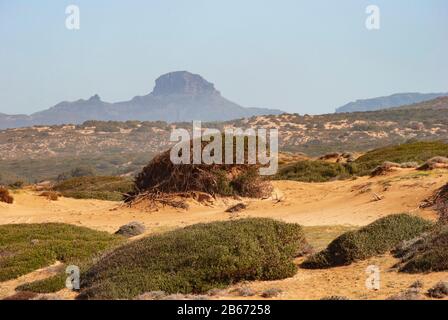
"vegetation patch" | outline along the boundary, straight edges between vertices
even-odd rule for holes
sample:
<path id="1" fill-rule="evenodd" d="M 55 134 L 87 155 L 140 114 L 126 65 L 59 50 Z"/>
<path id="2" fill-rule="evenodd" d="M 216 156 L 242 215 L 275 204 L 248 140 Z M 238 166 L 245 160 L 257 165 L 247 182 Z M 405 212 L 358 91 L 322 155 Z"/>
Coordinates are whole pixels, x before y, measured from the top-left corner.
<path id="1" fill-rule="evenodd" d="M 192 294 L 205 293 L 210 289 L 222 287 L 246 280 L 270 280 L 281 279 L 293 276 L 297 269 L 293 259 L 306 243 L 302 228 L 296 224 L 289 224 L 269 219 L 257 218 L 195 225 L 135 241 L 117 249 L 100 259 L 82 278 L 80 299 L 102 299 L 133 298 L 146 292 L 163 291 L 169 294 L 176 293 Z"/>
<path id="2" fill-rule="evenodd" d="M 105 232 L 95 231 L 84 227 L 80 227 L 66 224 L 50 223 L 43 224 L 22 224 L 0 225 L 0 282 L 10 280 L 60 261 L 68 265 L 72 264 L 80 266 L 83 265 L 98 253 L 115 245 L 122 241 L 121 237 L 111 235 Z M 58 288 L 64 288 L 66 274 L 61 281 L 53 285 Z"/>
<path id="3" fill-rule="evenodd" d="M 14 200 L 12 196 L 10 194 L 8 190 L 4 187 L 1 187 L 0 185 L 0 202 L 9 203 L 7 204 L 12 204 Z"/>
<path id="4" fill-rule="evenodd" d="M 429 198 L 424 201 L 421 205 L 422 208 L 432 208 L 438 212 L 442 221 L 447 221 L 448 219 L 448 183 L 440 188 Z"/>
<path id="5" fill-rule="evenodd" d="M 78 177 L 66 180 L 59 183 L 53 188 L 56 191 L 60 192 L 63 196 L 78 199 L 94 199 L 114 201 L 119 201 L 123 200 L 123 194 L 127 194 L 133 192 L 133 184 L 132 180 L 128 178 L 108 176 L 87 176 L 83 177 Z"/>
<path id="6" fill-rule="evenodd" d="M 395 249 L 394 254 L 397 258 L 400 258 L 400 262 L 397 266 L 401 272 L 416 273 L 435 272 L 448 270 L 448 225 L 444 224 L 440 224 L 431 231 L 409 241 L 406 241 L 401 244 Z"/>
<path id="7" fill-rule="evenodd" d="M 439 156 L 435 157 L 434 157 L 428 160 L 422 165 L 419 168 L 418 166 L 418 170 L 426 171 L 431 170 L 440 169 L 444 169 L 448 168 L 448 158 Z"/>
<path id="8" fill-rule="evenodd" d="M 44 191 L 39 194 L 39 196 L 44 197 L 51 201 L 57 201 L 59 198 L 60 194 L 58 192 L 52 191 Z"/>
<path id="9" fill-rule="evenodd" d="M 438 141 L 434 142 L 415 142 L 381 148 L 368 152 L 354 161 L 356 166 L 358 175 L 369 175 L 373 169 L 381 165 L 386 161 L 398 163 L 415 162 L 420 164 L 436 156 L 448 157 L 448 144 Z"/>
<path id="10" fill-rule="evenodd" d="M 421 218 L 404 214 L 398 214 L 382 218 L 376 221 L 371 224 L 356 231 L 350 231 L 343 234 L 330 243 L 326 249 L 310 257 L 300 265 L 304 268 L 317 269 L 337 266 L 348 265 L 356 261 L 363 260 L 376 255 L 382 254 L 392 249 L 402 241 L 411 239 L 428 230 L 434 225 L 432 223 Z"/>
<path id="11" fill-rule="evenodd" d="M 304 160 L 281 167 L 278 173 L 274 178 L 276 180 L 289 180 L 305 182 L 325 182 L 333 180 L 350 178 L 352 171 L 352 166 L 347 164 L 333 163 L 320 160 L 315 161 L 309 160 Z"/>
<path id="12" fill-rule="evenodd" d="M 398 168 L 401 168 L 401 165 L 399 164 L 387 161 L 381 165 L 375 168 L 371 173 L 371 174 L 372 177 L 385 175 L 394 171 Z"/>
<path id="13" fill-rule="evenodd" d="M 428 290 L 427 294 L 429 297 L 438 299 L 442 299 L 448 296 L 448 282 L 443 282 L 444 281 L 437 283 L 437 284 Z"/>

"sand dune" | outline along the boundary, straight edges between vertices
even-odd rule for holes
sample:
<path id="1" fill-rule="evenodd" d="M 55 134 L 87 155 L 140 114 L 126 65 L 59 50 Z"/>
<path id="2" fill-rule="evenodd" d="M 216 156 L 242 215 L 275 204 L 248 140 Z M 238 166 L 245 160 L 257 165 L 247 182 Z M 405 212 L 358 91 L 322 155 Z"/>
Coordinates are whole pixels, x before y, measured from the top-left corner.
<path id="1" fill-rule="evenodd" d="M 423 173 L 410 169 L 403 169 L 386 176 L 371 178 L 365 177 L 354 180 L 319 183 L 303 183 L 291 181 L 273 181 L 274 191 L 272 198 L 263 200 L 237 199 L 217 199 L 213 205 L 206 206 L 190 200 L 190 210 L 163 208 L 156 212 L 147 212 L 124 206 L 119 203 L 95 200 L 80 200 L 61 198 L 57 201 L 50 201 L 29 190 L 24 190 L 14 193 L 15 203 L 11 205 L 0 203 L 0 224 L 57 222 L 73 224 L 110 232 L 116 231 L 118 227 L 131 221 L 139 221 L 146 225 L 148 234 L 157 233 L 191 224 L 236 218 L 231 214 L 225 212 L 225 208 L 242 200 L 248 204 L 248 208 L 238 214 L 238 217 L 268 217 L 309 226 L 363 226 L 381 217 L 395 213 L 408 212 L 430 219 L 437 219 L 436 213 L 429 209 L 419 209 L 420 203 L 438 188 L 446 183 L 448 176 L 448 170 L 441 170 Z M 293 278 L 270 282 L 257 282 L 248 284 L 258 292 L 274 287 L 282 289 L 281 299 L 319 299 L 325 296 L 341 295 L 356 299 L 382 299 L 406 289 L 414 280 L 422 279 L 427 287 L 441 280 L 448 279 L 448 272 L 434 273 L 427 275 L 418 275 L 398 274 L 389 270 L 396 261 L 389 254 L 357 263 L 350 266 L 323 270 L 300 270 Z M 371 291 L 365 288 L 365 268 L 371 264 L 377 265 L 382 269 L 383 285 L 380 291 Z M 11 294 L 15 285 L 23 282 L 42 277 L 42 271 L 37 271 L 20 279 L 0 284 L 0 298 Z M 230 287 L 216 298 L 242 298 L 234 296 Z M 62 297 L 73 298 L 66 294 Z"/>
<path id="2" fill-rule="evenodd" d="M 387 176 L 371 178 L 365 177 L 354 180 L 322 183 L 303 183 L 291 181 L 275 181 L 273 198 L 263 200 L 241 199 L 248 203 L 248 209 L 239 214 L 240 217 L 268 217 L 301 224 L 307 226 L 336 225 L 349 225 L 360 226 L 365 225 L 381 217 L 394 213 L 409 212 L 432 219 L 437 217 L 434 211 L 419 209 L 419 204 L 435 190 L 447 182 L 448 171 L 440 171 L 429 173 L 417 173 L 412 169 L 399 171 Z M 58 222 L 74 224 L 111 232 L 116 230 L 119 226 L 134 220 L 144 223 L 148 228 L 149 233 L 196 223 L 228 219 L 231 215 L 224 212 L 227 207 L 239 200 L 218 199 L 212 206 L 207 207 L 191 200 L 189 211 L 165 207 L 156 212 L 148 212 L 129 208 L 118 203 L 98 200 L 79 200 L 61 197 L 58 201 L 50 201 L 31 191 L 20 191 L 14 194 L 15 201 L 13 205 L 0 204 L 0 224 Z M 383 198 L 380 202 L 374 200 L 375 194 Z"/>

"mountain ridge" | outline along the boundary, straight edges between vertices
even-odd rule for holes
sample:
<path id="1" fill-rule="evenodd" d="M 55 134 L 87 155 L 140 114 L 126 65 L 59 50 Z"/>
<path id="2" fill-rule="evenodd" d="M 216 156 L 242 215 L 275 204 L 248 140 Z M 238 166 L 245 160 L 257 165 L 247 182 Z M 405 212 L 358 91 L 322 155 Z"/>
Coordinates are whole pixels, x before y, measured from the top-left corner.
<path id="1" fill-rule="evenodd" d="M 45 110 L 39 111 L 29 115 L 10 115 L 0 114 L 0 129 L 40 125 L 80 124 L 88 120 L 109 121 L 126 121 L 130 120 L 180 122 L 196 120 L 209 121 L 223 121 L 265 114 L 282 114 L 282 110 L 263 108 L 245 108 L 223 97 L 219 91 L 215 89 L 214 84 L 205 80 L 202 76 L 185 71 L 175 71 L 163 75 L 157 78 L 152 92 L 142 96 L 135 96 L 130 100 L 112 103 L 103 101 L 97 93 L 88 99 L 79 99 L 75 101 L 63 101 Z"/>
<path id="2" fill-rule="evenodd" d="M 384 96 L 366 99 L 359 99 L 355 101 L 350 102 L 340 107 L 336 108 L 336 113 L 355 112 L 375 111 L 385 109 L 410 105 L 435 99 L 439 97 L 448 96 L 448 92 L 446 93 L 426 93 L 410 92 L 408 93 L 398 93 L 387 96 Z"/>

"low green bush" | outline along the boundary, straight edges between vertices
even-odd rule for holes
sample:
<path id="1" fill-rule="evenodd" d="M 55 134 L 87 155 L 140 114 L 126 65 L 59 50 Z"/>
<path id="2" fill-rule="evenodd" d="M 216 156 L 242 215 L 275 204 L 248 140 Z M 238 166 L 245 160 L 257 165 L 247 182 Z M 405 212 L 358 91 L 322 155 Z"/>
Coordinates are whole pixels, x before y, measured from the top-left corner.
<path id="1" fill-rule="evenodd" d="M 350 166 L 338 163 L 332 163 L 319 160 L 315 161 L 307 160 L 303 160 L 280 168 L 278 174 L 273 178 L 276 180 L 291 180 L 305 182 L 326 182 L 332 180 L 349 178 L 351 175 Z"/>
<path id="2" fill-rule="evenodd" d="M 123 198 L 123 194 L 132 192 L 134 187 L 132 180 L 127 178 L 111 176 L 88 176 L 86 177 L 79 177 L 66 180 L 58 184 L 54 188 L 54 190 L 60 192 L 63 196 L 78 199 L 94 199 L 114 201 L 121 201 Z"/>
<path id="3" fill-rule="evenodd" d="M 258 218 L 202 224 L 198 224 L 159 235 L 154 235 L 128 244 L 117 249 L 104 257 L 82 276 L 80 299 L 122 299 L 133 298 L 146 292 L 161 291 L 171 294 L 177 293 L 190 294 L 206 293 L 210 289 L 222 287 L 245 280 L 270 280 L 281 279 L 293 276 L 297 268 L 292 259 L 307 245 L 302 229 L 298 224 L 289 224 L 269 219 Z"/>
<path id="4" fill-rule="evenodd" d="M 398 163 L 414 162 L 418 164 L 421 164 L 431 158 L 438 156 L 448 157 L 448 144 L 440 141 L 436 141 L 434 142 L 414 142 L 380 148 L 370 151 L 355 160 L 354 164 L 356 165 L 357 170 L 356 175 L 369 175 L 373 169 L 381 165 L 386 161 Z"/>
<path id="5" fill-rule="evenodd" d="M 428 230 L 434 225 L 432 223 L 424 219 L 406 214 L 398 214 L 385 217 L 378 220 L 367 226 L 355 231 L 350 231 L 340 236 L 330 243 L 326 249 L 309 257 L 302 263 L 301 267 L 305 268 L 314 269 L 327 268 L 337 266 L 348 265 L 356 261 L 365 259 L 390 251 L 402 241 L 411 239 Z"/>

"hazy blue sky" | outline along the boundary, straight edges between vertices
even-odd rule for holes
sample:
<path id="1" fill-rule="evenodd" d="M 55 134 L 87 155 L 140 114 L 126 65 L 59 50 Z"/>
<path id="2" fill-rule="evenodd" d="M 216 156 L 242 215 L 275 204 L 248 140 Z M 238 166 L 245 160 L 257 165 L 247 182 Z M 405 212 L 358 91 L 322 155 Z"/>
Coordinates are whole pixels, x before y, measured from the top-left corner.
<path id="1" fill-rule="evenodd" d="M 49 107 L 63 100 L 86 98 L 97 93 L 106 101 L 126 100 L 152 91 L 155 78 L 168 71 L 185 70 L 200 74 L 215 84 L 225 97 L 244 106 L 280 108 L 289 112 L 308 113 L 320 113 L 333 112 L 335 107 L 355 99 L 409 91 L 432 92 L 448 91 L 448 0 L 340 0 L 312 0 L 307 1 L 291 0 L 120 0 L 42 0 L 36 1 L 14 0 L 0 0 L 0 113 L 29 113 Z M 65 7 L 70 4 L 78 5 L 81 12 L 81 30 L 71 32 L 65 28 Z M 371 3 L 381 8 L 381 30 L 369 31 L 365 28 L 366 8 Z"/>

